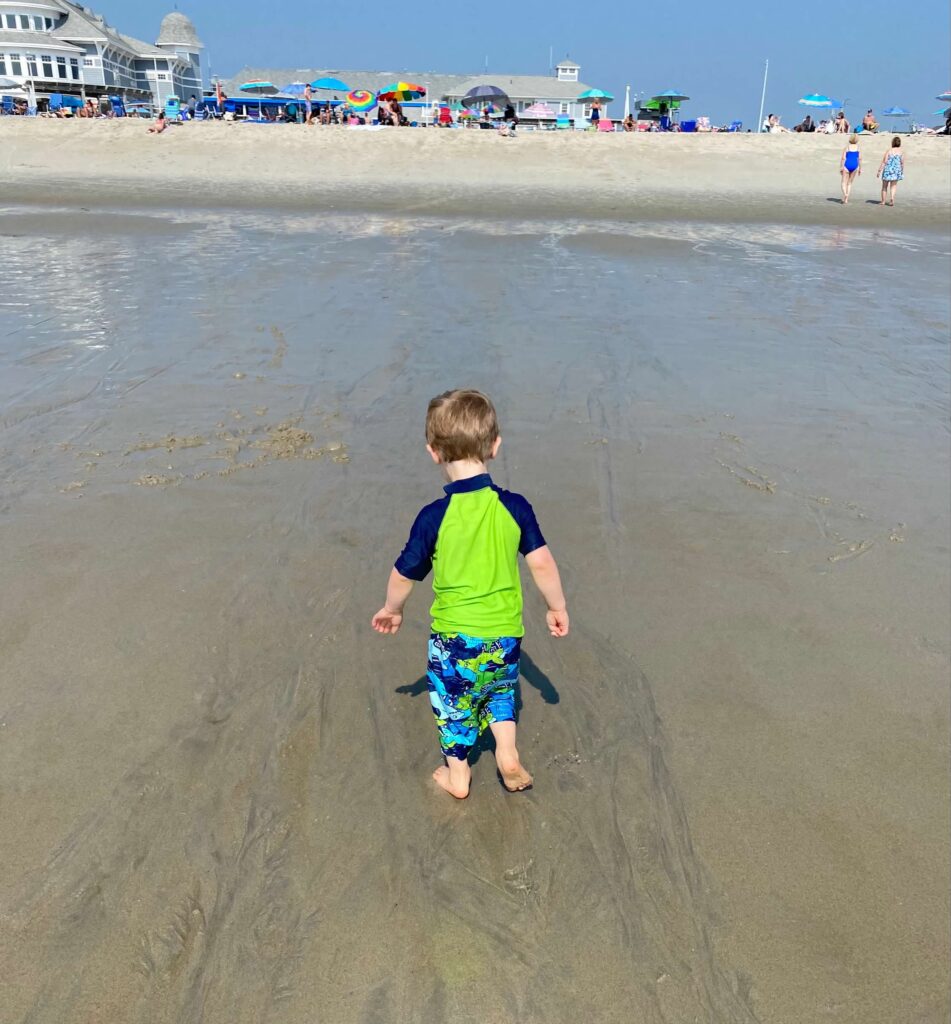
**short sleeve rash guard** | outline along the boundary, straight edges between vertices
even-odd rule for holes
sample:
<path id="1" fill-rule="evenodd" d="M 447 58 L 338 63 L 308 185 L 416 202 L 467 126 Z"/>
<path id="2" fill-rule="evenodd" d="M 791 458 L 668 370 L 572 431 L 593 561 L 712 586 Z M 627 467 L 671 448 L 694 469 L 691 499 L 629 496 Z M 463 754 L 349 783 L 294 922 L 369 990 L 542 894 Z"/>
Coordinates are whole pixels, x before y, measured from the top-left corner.
<path id="1" fill-rule="evenodd" d="M 518 554 L 526 555 L 546 544 L 530 503 L 521 495 L 496 487 L 487 473 L 445 486 L 446 496 L 424 507 L 414 522 L 406 545 L 394 566 L 404 577 L 421 582 L 433 570 L 433 631 L 445 633 L 457 632 L 485 638 L 523 635 L 521 589 L 517 560 Z"/>

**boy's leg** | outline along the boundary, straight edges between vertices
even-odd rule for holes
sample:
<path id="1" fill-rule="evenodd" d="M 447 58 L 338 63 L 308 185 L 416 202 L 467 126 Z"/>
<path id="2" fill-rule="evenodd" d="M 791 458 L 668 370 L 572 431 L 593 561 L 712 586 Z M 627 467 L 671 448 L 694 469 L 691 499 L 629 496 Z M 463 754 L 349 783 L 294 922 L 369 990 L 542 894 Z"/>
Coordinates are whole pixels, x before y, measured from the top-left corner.
<path id="1" fill-rule="evenodd" d="M 522 791 L 532 786 L 533 778 L 522 766 L 516 746 L 516 723 L 512 721 L 491 722 L 490 728 L 496 742 L 495 755 L 499 773 L 506 788 L 513 792 Z"/>
<path id="2" fill-rule="evenodd" d="M 511 792 L 518 792 L 532 787 L 532 776 L 522 766 L 516 746 L 515 688 L 519 675 L 520 639 L 502 637 L 493 646 L 493 653 L 501 662 L 492 673 L 492 679 L 487 689 L 486 698 L 480 709 L 480 725 L 483 729 L 487 723 L 495 740 L 495 756 L 498 770 L 504 786 Z"/>
<path id="3" fill-rule="evenodd" d="M 437 784 L 459 800 L 468 797 L 471 775 L 468 760 L 468 754 L 478 735 L 477 721 L 471 702 L 471 685 L 457 670 L 457 656 L 460 645 L 455 637 L 434 634 L 430 637 L 427 676 L 430 700 L 436 721 L 441 749 L 445 763 L 434 771 L 432 777 Z"/>

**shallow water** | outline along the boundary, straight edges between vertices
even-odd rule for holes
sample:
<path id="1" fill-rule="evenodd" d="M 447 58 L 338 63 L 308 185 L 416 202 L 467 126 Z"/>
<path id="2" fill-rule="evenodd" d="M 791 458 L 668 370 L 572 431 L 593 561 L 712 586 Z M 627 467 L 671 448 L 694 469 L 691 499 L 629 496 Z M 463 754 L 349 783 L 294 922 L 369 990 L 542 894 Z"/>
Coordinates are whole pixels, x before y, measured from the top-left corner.
<path id="1" fill-rule="evenodd" d="M 1 959 L 14 966 L 0 999 L 11 1020 L 248 1021 L 574 1021 L 937 1021 L 947 1019 L 948 808 L 949 237 L 763 225 L 624 225 L 217 212 L 173 215 L 9 210 L 0 228 L 0 512 L 3 529 L 0 713 L 4 799 Z M 566 576 L 574 632 L 562 643 L 542 636 L 542 608 L 528 597 L 521 747 L 537 785 L 525 798 L 506 798 L 482 754 L 470 801 L 452 805 L 427 782 L 436 750 L 421 685 L 427 598 L 417 593 L 403 635 L 383 641 L 367 625 L 411 518 L 440 486 L 421 448 L 421 418 L 430 395 L 464 382 L 496 398 L 505 438 L 495 478 L 529 495 Z"/>

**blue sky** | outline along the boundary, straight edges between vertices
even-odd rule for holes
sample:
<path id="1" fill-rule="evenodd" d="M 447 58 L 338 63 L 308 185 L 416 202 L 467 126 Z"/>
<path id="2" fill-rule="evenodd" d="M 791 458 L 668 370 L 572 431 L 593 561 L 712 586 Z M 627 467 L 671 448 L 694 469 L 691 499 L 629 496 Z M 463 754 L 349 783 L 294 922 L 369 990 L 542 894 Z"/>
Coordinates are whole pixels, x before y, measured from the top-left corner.
<path id="1" fill-rule="evenodd" d="M 547 73 L 550 45 L 557 59 L 567 54 L 582 65 L 582 79 L 619 97 L 610 112 L 620 114 L 624 86 L 649 94 L 672 87 L 693 97 L 686 110 L 722 122 L 736 118 L 753 128 L 758 111 L 765 58 L 770 60 L 766 107 L 791 125 L 803 115 L 795 100 L 814 90 L 848 100 L 847 113 L 860 116 L 867 107 L 905 106 L 927 123 L 941 105 L 933 97 L 951 87 L 951 16 L 947 0 L 880 0 L 779 3 L 766 0 L 682 0 L 668 4 L 634 4 L 603 0 L 598 4 L 525 2 L 487 8 L 490 14 L 465 13 L 479 8 L 420 0 L 412 5 L 366 0 L 361 4 L 313 4 L 276 0 L 179 0 L 179 8 L 194 20 L 214 72 L 228 78 L 245 65 L 433 71 L 481 74 L 487 56 L 490 73 Z M 119 29 L 153 42 L 162 16 L 173 6 L 166 0 L 86 0 Z"/>

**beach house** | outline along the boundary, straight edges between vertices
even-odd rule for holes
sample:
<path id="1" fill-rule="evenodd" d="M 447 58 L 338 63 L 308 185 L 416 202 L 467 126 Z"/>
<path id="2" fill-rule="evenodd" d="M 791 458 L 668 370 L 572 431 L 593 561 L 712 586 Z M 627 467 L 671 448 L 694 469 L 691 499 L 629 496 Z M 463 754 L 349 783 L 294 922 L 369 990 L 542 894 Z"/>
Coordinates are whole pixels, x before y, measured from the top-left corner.
<path id="1" fill-rule="evenodd" d="M 14 82 L 10 89 L 31 92 L 39 99 L 56 93 L 83 96 L 117 95 L 125 100 L 147 101 L 159 106 L 169 94 L 185 98 L 192 94 L 200 96 L 204 82 L 201 55 L 203 46 L 191 21 L 179 11 L 170 12 L 162 21 L 155 44 L 147 43 L 122 33 L 88 7 L 65 0 L 0 0 L 0 77 Z"/>
<path id="2" fill-rule="evenodd" d="M 246 66 L 222 84 L 230 95 L 237 94 L 240 84 L 250 81 L 269 81 L 280 87 L 295 81 L 305 82 L 327 77 L 340 79 L 352 89 L 364 89 L 376 92 L 396 80 L 410 81 L 424 86 L 427 91 L 427 104 L 460 102 L 470 89 L 483 83 L 499 87 L 509 98 L 520 113 L 536 102 L 546 103 L 554 112 L 572 118 L 587 118 L 590 114 L 590 105 L 578 101 L 578 96 L 591 87 L 580 80 L 581 65 L 567 58 L 557 63 L 549 75 L 520 75 L 508 73 L 450 74 L 401 70 L 395 71 L 370 71 L 317 68 L 269 68 Z"/>

